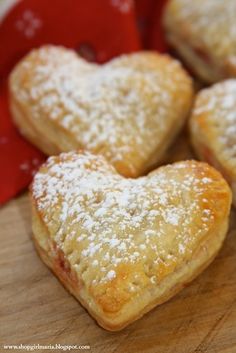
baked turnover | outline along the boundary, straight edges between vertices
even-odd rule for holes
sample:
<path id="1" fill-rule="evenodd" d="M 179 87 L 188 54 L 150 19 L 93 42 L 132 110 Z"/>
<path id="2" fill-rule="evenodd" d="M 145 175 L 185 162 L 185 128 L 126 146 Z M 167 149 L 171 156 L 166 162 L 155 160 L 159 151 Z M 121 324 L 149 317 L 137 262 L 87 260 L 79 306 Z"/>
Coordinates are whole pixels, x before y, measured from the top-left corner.
<path id="1" fill-rule="evenodd" d="M 201 90 L 197 96 L 190 122 L 191 137 L 194 148 L 199 157 L 213 165 L 221 171 L 230 185 L 233 191 L 233 202 L 236 207 L 236 80 L 232 79 L 219 83 L 218 83 L 207 89 Z"/>
<path id="2" fill-rule="evenodd" d="M 121 56 L 104 65 L 91 64 L 78 57 L 75 52 L 61 47 L 47 46 L 33 51 L 22 60 L 13 71 L 10 77 L 10 104 L 13 117 L 23 135 L 48 155 L 83 148 L 104 155 L 115 167 L 119 173 L 129 177 L 135 177 L 144 173 L 159 161 L 183 125 L 191 107 L 193 92 L 191 79 L 178 62 L 168 56 L 150 52 L 143 52 Z"/>
<path id="3" fill-rule="evenodd" d="M 201 79 L 209 83 L 236 76 L 236 23 L 235 19 L 236 9 L 236 0 L 200 0 L 196 1 L 184 0 L 170 0 L 167 5 L 164 17 L 164 23 L 167 39 L 170 44 L 179 54 L 196 75 Z"/>
<path id="4" fill-rule="evenodd" d="M 53 271 L 66 287 L 82 304 L 101 326 L 109 330 L 119 330 L 132 322 L 157 305 L 169 299 L 195 277 L 213 260 L 220 248 L 227 232 L 231 198 L 231 192 L 226 182 L 214 168 L 202 162 L 190 161 L 180 162 L 160 168 L 143 177 L 132 179 L 123 177 L 101 156 L 94 155 L 88 152 L 69 152 L 48 159 L 35 176 L 31 188 L 31 195 L 33 215 L 33 231 L 35 244 L 41 258 Z"/>

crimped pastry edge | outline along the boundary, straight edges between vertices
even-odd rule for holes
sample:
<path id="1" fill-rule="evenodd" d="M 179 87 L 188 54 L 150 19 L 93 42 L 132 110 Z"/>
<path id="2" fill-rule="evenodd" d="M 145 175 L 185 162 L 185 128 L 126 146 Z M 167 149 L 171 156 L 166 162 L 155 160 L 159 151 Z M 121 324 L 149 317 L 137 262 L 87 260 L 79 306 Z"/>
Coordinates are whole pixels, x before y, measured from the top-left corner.
<path id="1" fill-rule="evenodd" d="M 228 227 L 228 217 L 224 220 L 218 229 L 213 229 L 212 231 L 205 240 L 194 253 L 192 260 L 172 273 L 165 279 L 162 281 L 160 286 L 155 288 L 155 292 L 162 291 L 161 295 L 155 295 L 153 288 L 150 288 L 142 293 L 139 293 L 139 297 L 145 298 L 145 294 L 149 299 L 148 301 L 146 297 L 146 304 L 138 311 L 134 309 L 134 302 L 129 302 L 123 306 L 122 310 L 123 314 L 117 313 L 110 315 L 106 315 L 93 300 L 86 290 L 84 286 L 80 287 L 80 291 L 71 284 L 70 281 L 66 280 L 58 269 L 54 264 L 53 258 L 39 243 L 40 236 L 34 226 L 35 222 L 40 225 L 42 233 L 47 237 L 43 239 L 47 244 L 50 237 L 47 228 L 33 204 L 33 238 L 36 249 L 41 259 L 52 271 L 62 283 L 69 292 L 80 302 L 101 327 L 109 331 L 118 331 L 140 318 L 155 307 L 165 302 L 177 293 L 188 283 L 198 276 L 214 259 L 221 247 L 226 235 Z M 150 300 L 151 296 L 155 299 Z"/>

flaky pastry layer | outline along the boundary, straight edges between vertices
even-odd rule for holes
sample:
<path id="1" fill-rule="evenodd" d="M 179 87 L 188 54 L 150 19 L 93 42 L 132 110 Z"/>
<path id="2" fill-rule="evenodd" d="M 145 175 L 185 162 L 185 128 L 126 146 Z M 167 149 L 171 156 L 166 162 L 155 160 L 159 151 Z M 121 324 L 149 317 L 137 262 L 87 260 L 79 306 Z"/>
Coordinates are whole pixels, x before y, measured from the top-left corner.
<path id="1" fill-rule="evenodd" d="M 235 0 L 218 1 L 212 0 L 201 0 L 197 1 L 181 0 L 169 0 L 165 12 L 163 21 L 166 32 L 167 39 L 170 44 L 179 54 L 183 59 L 187 65 L 201 80 L 210 83 L 219 81 L 223 79 L 236 76 L 236 38 L 235 34 L 236 30 L 235 20 L 236 4 Z"/>
<path id="2" fill-rule="evenodd" d="M 182 127 L 188 115 L 192 103 L 193 93 L 192 81 L 179 62 L 166 55 L 150 52 L 142 52 L 121 56 L 103 65 L 90 64 L 81 58 L 73 51 L 62 47 L 46 46 L 31 52 L 17 65 L 11 74 L 9 82 L 10 98 L 10 105 L 13 118 L 23 135 L 48 155 L 58 154 L 60 152 L 81 149 L 86 149 L 104 155 L 115 167 L 121 174 L 130 177 L 135 177 L 143 174 L 159 161 Z"/>
<path id="3" fill-rule="evenodd" d="M 180 162 L 159 169 L 140 179 L 124 179 L 106 161 L 102 156 L 96 156 L 86 152 L 72 152 L 55 157 L 51 157 L 35 176 L 31 189 L 34 240 L 38 251 L 42 259 L 53 271 L 68 289 L 85 307 L 101 326 L 109 330 L 119 330 L 132 322 L 154 307 L 170 298 L 204 269 L 212 260 L 219 250 L 227 232 L 231 198 L 230 189 L 219 173 L 207 164 L 193 161 Z"/>
<path id="4" fill-rule="evenodd" d="M 204 160 L 216 167 L 224 176 L 230 185 L 233 191 L 233 201 L 236 206 L 236 79 L 231 79 L 216 84 L 209 88 L 199 92 L 197 96 L 190 120 L 190 130 L 192 143 L 195 150 L 200 159 Z"/>

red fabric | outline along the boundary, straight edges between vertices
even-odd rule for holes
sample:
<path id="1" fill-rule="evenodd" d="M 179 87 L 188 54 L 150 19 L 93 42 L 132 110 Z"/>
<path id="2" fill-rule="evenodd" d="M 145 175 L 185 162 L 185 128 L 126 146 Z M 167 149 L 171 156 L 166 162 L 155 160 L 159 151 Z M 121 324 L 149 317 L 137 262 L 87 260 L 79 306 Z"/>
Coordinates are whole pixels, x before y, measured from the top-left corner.
<path id="1" fill-rule="evenodd" d="M 31 49 L 47 43 L 58 44 L 73 48 L 81 55 L 91 61 L 104 62 L 119 54 L 137 51 L 144 48 L 162 51 L 166 50 L 161 29 L 161 11 L 166 0 L 136 0 L 136 4 L 131 0 L 58 0 L 52 3 L 47 0 L 21 0 L 9 11 L 0 24 L 0 163 L 0 205 L 16 195 L 29 184 L 35 171 L 45 158 L 43 154 L 21 137 L 11 121 L 10 113 L 8 108 L 6 83 L 8 74 L 18 60 L 24 56 Z"/>
<path id="2" fill-rule="evenodd" d="M 162 14 L 164 6 L 167 1 L 165 0 L 136 0 L 136 7 L 137 23 L 140 33 L 143 47 L 146 49 L 152 49 L 156 50 L 160 52 L 164 52 L 168 49 L 165 43 L 162 25 Z"/>
<path id="3" fill-rule="evenodd" d="M 11 121 L 8 107 L 7 96 L 7 89 L 6 84 L 3 84 L 0 90 L 0 164 L 0 203 L 3 203 L 17 194 L 29 184 L 34 173 L 45 158 L 43 154 L 21 137 Z"/>

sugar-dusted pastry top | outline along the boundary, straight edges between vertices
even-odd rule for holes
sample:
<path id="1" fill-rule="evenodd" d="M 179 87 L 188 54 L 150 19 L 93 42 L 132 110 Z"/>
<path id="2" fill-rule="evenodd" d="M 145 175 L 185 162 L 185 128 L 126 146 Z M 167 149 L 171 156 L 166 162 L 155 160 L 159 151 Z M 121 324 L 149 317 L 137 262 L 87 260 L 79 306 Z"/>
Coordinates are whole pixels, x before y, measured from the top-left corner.
<path id="1" fill-rule="evenodd" d="M 202 137 L 205 143 L 214 154 L 216 158 L 225 168 L 233 173 L 236 181 L 236 80 L 230 79 L 216 84 L 209 88 L 200 91 L 196 99 L 191 119 L 191 127 L 192 133 Z"/>
<path id="2" fill-rule="evenodd" d="M 221 171 L 229 183 L 233 191 L 234 204 L 236 205 L 236 80 L 232 79 L 230 80 L 223 81 L 199 92 L 197 96 L 190 121 L 190 127 L 192 143 L 197 153 L 201 159 L 205 160 L 213 165 Z"/>
<path id="3" fill-rule="evenodd" d="M 142 296 L 146 291 L 161 285 L 163 281 L 188 263 L 198 251 L 203 251 L 206 262 L 212 251 L 210 245 L 219 247 L 225 234 L 225 229 L 230 208 L 231 196 L 228 186 L 219 173 L 207 164 L 194 161 L 186 161 L 163 167 L 151 173 L 147 176 L 136 179 L 127 179 L 117 174 L 114 168 L 110 166 L 102 156 L 96 156 L 86 152 L 71 152 L 54 157 L 50 157 L 35 176 L 31 189 L 33 204 L 48 232 L 48 240 L 36 233 L 37 242 L 48 252 L 52 241 L 61 249 L 91 298 L 103 313 L 118 315 L 129 304 L 142 310 L 146 300 L 145 295 L 142 303 Z M 220 231 L 221 241 L 216 237 Z M 139 304 L 133 304 L 137 300 Z"/>
<path id="4" fill-rule="evenodd" d="M 196 1 L 184 0 L 169 0 L 165 17 L 166 28 L 171 30 L 176 37 L 180 38 L 190 46 L 211 66 L 215 65 L 219 70 L 218 74 L 227 77 L 236 75 L 236 23 L 235 19 L 236 7 L 236 0 L 200 0 Z"/>
<path id="5" fill-rule="evenodd" d="M 167 56 L 152 52 L 143 52 L 121 56 L 104 65 L 90 64 L 81 58 L 73 51 L 62 47 L 46 46 L 33 51 L 20 62 L 12 72 L 10 80 L 10 94 L 13 107 L 12 112 L 18 126 L 26 136 L 48 154 L 54 154 L 60 151 L 68 151 L 73 149 L 84 148 L 105 155 L 121 173 L 130 176 L 136 176 L 143 173 L 152 159 L 158 159 L 173 139 L 173 130 L 176 134 L 183 124 L 191 106 L 193 90 L 191 80 L 178 61 Z M 21 111 L 22 119 L 17 118 Z M 49 144 L 43 143 L 42 139 L 46 140 Z"/>

